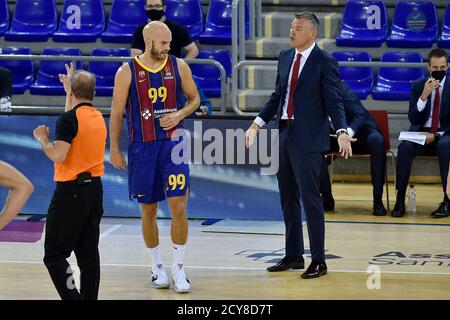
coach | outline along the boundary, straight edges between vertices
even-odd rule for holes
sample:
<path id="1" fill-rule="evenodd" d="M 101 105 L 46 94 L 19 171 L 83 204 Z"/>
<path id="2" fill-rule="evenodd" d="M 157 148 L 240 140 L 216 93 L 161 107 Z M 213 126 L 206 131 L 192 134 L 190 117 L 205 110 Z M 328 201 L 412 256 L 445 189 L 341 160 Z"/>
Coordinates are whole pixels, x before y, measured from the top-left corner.
<path id="1" fill-rule="evenodd" d="M 332 57 L 315 44 L 320 22 L 314 14 L 306 12 L 294 16 L 290 31 L 290 44 L 292 48 L 281 51 L 279 57 L 277 78 L 274 91 L 265 106 L 246 133 L 246 147 L 251 145 L 258 129 L 277 115 L 276 127 L 280 129 L 279 152 L 280 162 L 277 176 L 282 208 L 286 229 L 286 256 L 276 265 L 268 268 L 268 271 L 283 271 L 291 268 L 304 269 L 304 248 L 302 227 L 300 213 L 300 198 L 302 201 L 308 225 L 312 262 L 301 277 L 306 279 L 319 277 L 327 273 L 324 250 L 325 233 L 323 204 L 319 189 L 319 180 L 322 161 L 322 154 L 330 149 L 329 135 L 330 129 L 329 116 L 337 129 L 338 143 L 343 156 L 351 156 L 351 140 L 348 134 L 343 105 L 340 97 L 338 65 Z"/>

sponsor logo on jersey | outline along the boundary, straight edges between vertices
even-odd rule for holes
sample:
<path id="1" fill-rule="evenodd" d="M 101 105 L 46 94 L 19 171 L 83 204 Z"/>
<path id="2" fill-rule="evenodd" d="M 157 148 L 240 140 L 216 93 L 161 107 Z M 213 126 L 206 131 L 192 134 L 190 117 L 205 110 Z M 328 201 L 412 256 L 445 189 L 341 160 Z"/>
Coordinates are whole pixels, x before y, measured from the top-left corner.
<path id="1" fill-rule="evenodd" d="M 167 113 L 177 112 L 175 111 L 179 110 L 175 107 L 171 108 L 167 108 L 158 110 L 154 110 L 154 118 L 157 119 L 161 118 Z"/>
<path id="2" fill-rule="evenodd" d="M 149 120 L 147 119 L 151 118 L 151 114 L 150 110 L 146 108 L 146 110 L 145 108 L 142 112 L 142 116 L 145 120 Z"/>

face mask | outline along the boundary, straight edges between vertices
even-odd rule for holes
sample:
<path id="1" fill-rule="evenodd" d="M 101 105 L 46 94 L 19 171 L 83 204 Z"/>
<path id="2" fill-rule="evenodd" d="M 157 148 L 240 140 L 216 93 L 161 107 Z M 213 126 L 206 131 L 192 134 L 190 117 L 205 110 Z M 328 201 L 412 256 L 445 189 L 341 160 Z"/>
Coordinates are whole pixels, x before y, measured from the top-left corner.
<path id="1" fill-rule="evenodd" d="M 147 15 L 149 19 L 153 21 L 157 21 L 161 19 L 162 18 L 164 14 L 164 10 L 157 10 L 151 9 L 153 10 L 146 10 Z"/>
<path id="2" fill-rule="evenodd" d="M 432 71 L 431 74 L 432 77 L 436 80 L 442 81 L 442 80 L 446 75 L 446 71 Z"/>

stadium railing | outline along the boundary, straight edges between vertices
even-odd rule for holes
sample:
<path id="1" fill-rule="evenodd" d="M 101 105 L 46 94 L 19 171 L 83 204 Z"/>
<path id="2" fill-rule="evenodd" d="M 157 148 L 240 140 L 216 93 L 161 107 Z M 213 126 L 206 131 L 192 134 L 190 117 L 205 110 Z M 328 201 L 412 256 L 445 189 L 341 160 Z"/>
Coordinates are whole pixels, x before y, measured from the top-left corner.
<path id="1" fill-rule="evenodd" d="M 131 57 L 109 57 L 87 56 L 67 56 L 59 55 L 61 56 L 39 55 L 18 55 L 0 54 L 0 59 L 9 60 L 23 60 L 46 61 L 65 61 L 70 60 L 75 64 L 76 61 L 80 61 L 87 62 L 91 61 L 114 62 L 120 61 L 121 62 L 127 62 Z M 210 59 L 186 59 L 185 61 L 189 64 L 210 64 L 216 66 L 219 70 L 221 77 L 221 107 L 220 114 L 226 114 L 226 105 L 227 97 L 230 93 L 229 92 L 229 88 L 228 81 L 225 69 L 222 64 L 214 60 Z"/>

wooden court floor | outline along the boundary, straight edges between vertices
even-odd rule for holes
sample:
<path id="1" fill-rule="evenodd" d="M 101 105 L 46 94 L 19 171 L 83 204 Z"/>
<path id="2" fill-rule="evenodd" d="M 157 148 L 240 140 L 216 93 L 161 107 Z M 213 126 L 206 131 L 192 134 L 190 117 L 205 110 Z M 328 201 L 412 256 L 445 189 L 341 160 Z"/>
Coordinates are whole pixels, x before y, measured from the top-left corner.
<path id="1" fill-rule="evenodd" d="M 367 184 L 334 184 L 337 212 L 326 214 L 326 250 L 329 274 L 318 279 L 304 280 L 300 278 L 300 271 L 291 271 L 279 273 L 268 273 L 264 269 L 284 254 L 284 235 L 273 235 L 234 233 L 208 233 L 199 220 L 190 221 L 190 236 L 186 258 L 186 271 L 192 283 L 192 292 L 188 294 L 178 294 L 170 290 L 153 289 L 149 284 L 150 258 L 142 242 L 140 219 L 106 218 L 102 221 L 100 248 L 102 267 L 100 299 L 301 299 L 450 299 L 450 218 L 435 220 L 428 216 L 443 198 L 438 185 L 417 185 L 418 211 L 417 216 L 399 219 L 388 217 L 372 217 L 371 212 L 371 187 Z M 35 243 L 0 243 L 0 299 L 59 299 L 42 262 L 43 252 L 43 239 Z M 170 220 L 159 220 L 163 259 L 168 265 L 171 261 L 170 238 Z M 304 226 L 305 242 L 307 247 L 306 225 Z M 305 254 L 306 262 L 310 262 L 310 255 Z M 72 257 L 69 262 L 76 263 Z"/>

